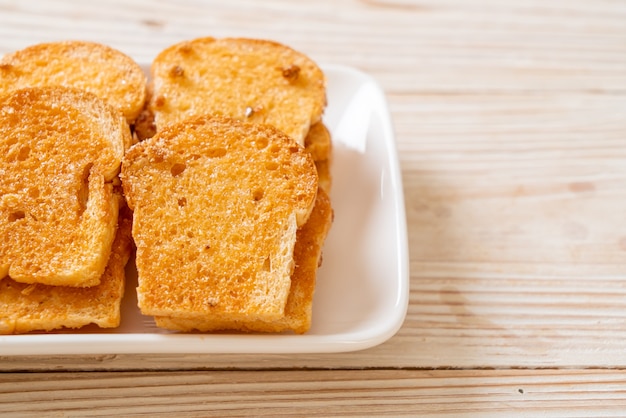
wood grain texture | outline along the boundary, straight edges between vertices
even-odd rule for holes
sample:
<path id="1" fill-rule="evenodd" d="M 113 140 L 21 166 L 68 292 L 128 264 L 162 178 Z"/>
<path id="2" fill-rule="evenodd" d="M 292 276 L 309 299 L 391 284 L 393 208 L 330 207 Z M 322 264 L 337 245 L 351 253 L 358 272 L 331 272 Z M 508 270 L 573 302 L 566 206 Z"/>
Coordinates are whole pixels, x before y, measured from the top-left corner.
<path id="1" fill-rule="evenodd" d="M 239 371 L 218 371 L 187 373 L 84 373 L 8 374 L 0 375 L 0 412 L 8 416 L 62 416 L 69 417 L 102 416 L 170 416 L 174 410 L 177 416 L 208 416 L 231 417 L 258 416 L 407 416 L 434 417 L 587 417 L 591 416 L 620 417 L 626 409 L 626 374 L 607 370 L 567 371 L 560 370 L 510 371 L 468 371 L 363 370 L 359 371 L 276 371 L 264 373 Z"/>
<path id="2" fill-rule="evenodd" d="M 609 0 L 589 1 L 387 0 L 291 2 L 284 0 L 193 1 L 110 0 L 97 2 L 0 0 L 0 55 L 37 42 L 73 38 L 104 42 L 147 64 L 164 46 L 199 36 L 244 36 L 274 39 L 300 49 L 318 61 L 358 67 L 375 77 L 386 91 L 395 129 L 404 185 L 410 246 L 411 288 L 408 316 L 399 334 L 378 347 L 354 353 L 314 355 L 144 355 L 0 357 L 0 411 L 12 415 L 57 414 L 62 416 L 156 414 L 205 415 L 209 410 L 220 416 L 267 415 L 386 415 L 488 417 L 495 416 L 623 416 L 626 405 L 626 146 L 626 2 Z M 132 372 L 56 373 L 62 370 L 136 370 Z"/>

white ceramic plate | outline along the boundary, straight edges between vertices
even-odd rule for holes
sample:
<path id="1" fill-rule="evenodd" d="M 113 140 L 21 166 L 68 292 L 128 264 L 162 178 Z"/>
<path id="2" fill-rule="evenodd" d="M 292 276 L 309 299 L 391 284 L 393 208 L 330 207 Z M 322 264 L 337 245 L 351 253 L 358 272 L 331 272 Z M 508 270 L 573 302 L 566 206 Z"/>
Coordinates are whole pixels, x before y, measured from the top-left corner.
<path id="1" fill-rule="evenodd" d="M 335 211 L 335 220 L 324 248 L 323 265 L 319 271 L 314 302 L 312 328 L 305 335 L 222 333 L 198 334 L 176 334 L 156 328 L 151 318 L 142 316 L 136 307 L 135 287 L 136 273 L 132 264 L 127 269 L 130 277 L 122 307 L 122 325 L 114 330 L 102 330 L 90 326 L 79 331 L 42 334 L 0 336 L 0 355 L 118 354 L 127 353 L 290 353 L 343 352 L 364 349 L 380 344 L 395 334 L 402 324 L 407 310 L 409 288 L 407 235 L 402 183 L 390 117 L 383 92 L 371 77 L 354 69 L 340 66 L 322 66 L 328 78 L 328 106 L 323 120 L 330 130 L 334 141 L 331 200 Z"/>

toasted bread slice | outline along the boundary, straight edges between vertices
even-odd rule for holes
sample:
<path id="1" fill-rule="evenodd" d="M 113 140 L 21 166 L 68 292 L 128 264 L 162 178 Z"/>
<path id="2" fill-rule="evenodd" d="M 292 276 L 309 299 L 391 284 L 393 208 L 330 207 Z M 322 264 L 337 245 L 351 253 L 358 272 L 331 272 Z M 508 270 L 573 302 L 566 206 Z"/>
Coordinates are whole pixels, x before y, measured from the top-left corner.
<path id="1" fill-rule="evenodd" d="M 123 188 L 129 205 L 134 211 L 133 236 L 137 247 L 136 260 L 138 275 L 138 304 L 145 315 L 215 318 L 229 318 L 245 321 L 260 319 L 275 320 L 283 315 L 293 269 L 293 251 L 297 228 L 306 222 L 313 207 L 317 191 L 317 173 L 310 155 L 290 138 L 271 126 L 245 123 L 229 118 L 204 116 L 167 127 L 151 138 L 133 146 L 125 156 L 121 176 Z"/>
<path id="2" fill-rule="evenodd" d="M 298 230 L 294 252 L 295 268 L 291 280 L 291 287 L 283 318 L 273 321 L 243 321 L 217 320 L 197 318 L 155 317 L 157 326 L 168 329 L 186 332 L 197 330 L 203 332 L 222 330 L 231 330 L 265 332 L 280 332 L 290 330 L 300 334 L 307 332 L 311 328 L 312 306 L 318 268 L 321 264 L 321 258 L 323 245 L 333 220 L 333 212 L 329 198 L 323 190 L 319 190 L 313 212 L 305 225 Z"/>
<path id="3" fill-rule="evenodd" d="M 18 283 L 8 277 L 0 280 L 0 334 L 15 334 L 33 331 L 49 331 L 62 328 L 79 328 L 92 323 L 104 328 L 118 327 L 120 323 L 120 307 L 124 290 L 125 266 L 132 252 L 131 221 L 129 216 L 120 216 L 119 224 L 108 263 L 99 285 L 85 288 Z"/>
<path id="4" fill-rule="evenodd" d="M 325 125 L 321 122 L 318 122 L 312 125 L 305 139 L 304 144 L 305 149 L 311 154 L 314 161 L 328 160 L 331 156 L 332 152 L 332 145 L 330 133 Z"/>
<path id="5" fill-rule="evenodd" d="M 86 90 L 109 102 L 112 106 L 120 110 L 131 125 L 142 109 L 146 98 L 146 76 L 140 66 L 128 56 L 113 48 L 97 43 L 78 41 L 64 41 L 60 42 L 37 44 L 4 56 L 0 61 L 0 95 L 23 87 L 63 86 Z"/>
<path id="6" fill-rule="evenodd" d="M 135 142 L 139 142 L 149 138 L 156 134 L 156 125 L 154 121 L 154 115 L 150 110 L 146 108 L 140 113 L 135 122 L 134 129 Z"/>
<path id="7" fill-rule="evenodd" d="M 20 89 L 0 98 L 0 278 L 9 275 L 18 282 L 68 286 L 92 286 L 99 283 L 109 256 L 117 222 L 118 202 L 112 195 L 112 181 L 117 175 L 126 144 L 130 142 L 129 126 L 119 112 L 94 95 L 87 92 L 61 87 Z"/>
<path id="8" fill-rule="evenodd" d="M 315 163 L 318 174 L 318 184 L 320 189 L 325 190 L 326 194 L 330 195 L 332 183 L 332 176 L 330 166 L 330 159 L 320 161 L 316 161 Z"/>
<path id="9" fill-rule="evenodd" d="M 153 62 L 151 69 L 153 93 L 148 106 L 155 116 L 157 131 L 167 125 L 195 115 L 216 114 L 256 123 L 270 124 L 289 135 L 301 145 L 311 125 L 320 120 L 326 103 L 325 88 L 325 78 L 319 67 L 308 57 L 284 45 L 271 41 L 235 38 L 200 38 L 171 46 L 160 53 Z"/>
<path id="10" fill-rule="evenodd" d="M 321 121 L 312 126 L 305 139 L 305 148 L 312 156 L 315 162 L 316 167 L 318 171 L 319 183 L 319 187 L 329 195 L 332 183 L 331 169 L 332 155 L 332 143 L 330 133 L 326 127 Z"/>
<path id="11" fill-rule="evenodd" d="M 305 150 L 311 154 L 318 172 L 319 183 L 319 187 L 329 194 L 332 186 L 331 164 L 332 158 L 332 144 L 329 132 L 322 122 L 318 122 L 312 126 L 305 139 Z M 134 131 L 138 141 L 152 137 L 156 132 L 153 115 L 148 111 L 144 111 L 137 120 Z"/>

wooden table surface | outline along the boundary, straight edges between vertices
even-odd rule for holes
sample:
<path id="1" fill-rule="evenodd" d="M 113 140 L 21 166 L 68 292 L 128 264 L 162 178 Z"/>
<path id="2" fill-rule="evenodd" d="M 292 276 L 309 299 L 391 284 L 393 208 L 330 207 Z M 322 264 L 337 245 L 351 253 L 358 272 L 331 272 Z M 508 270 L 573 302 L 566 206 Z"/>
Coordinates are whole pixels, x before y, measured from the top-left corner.
<path id="1" fill-rule="evenodd" d="M 550 417 L 626 416 L 626 2 L 615 0 L 501 0 L 407 0 L 227 1 L 22 1 L 0 0 L 0 55 L 39 42 L 74 38 L 106 43 L 146 63 L 162 49 L 178 41 L 203 36 L 238 36 L 276 39 L 306 53 L 318 62 L 348 65 L 370 73 L 385 89 L 395 130 L 404 185 L 410 253 L 410 303 L 404 325 L 393 338 L 374 348 L 352 353 L 283 355 L 176 355 L 0 356 L 0 415 L 66 416 L 111 415 L 249 416 L 382 415 L 493 417 L 535 416 Z"/>

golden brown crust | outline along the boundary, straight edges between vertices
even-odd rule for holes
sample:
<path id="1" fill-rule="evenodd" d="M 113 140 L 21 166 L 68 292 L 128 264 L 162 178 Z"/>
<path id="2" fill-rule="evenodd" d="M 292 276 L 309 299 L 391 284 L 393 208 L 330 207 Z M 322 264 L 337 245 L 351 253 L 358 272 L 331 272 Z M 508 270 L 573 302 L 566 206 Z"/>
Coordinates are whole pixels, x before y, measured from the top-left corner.
<path id="1" fill-rule="evenodd" d="M 98 284 L 108 260 L 117 221 L 118 199 L 112 198 L 112 181 L 116 176 L 126 144 L 130 142 L 128 125 L 121 115 L 103 101 L 90 93 L 61 87 L 20 89 L 0 98 L 0 278 L 9 275 L 18 282 L 73 286 L 92 286 Z"/>
<path id="2" fill-rule="evenodd" d="M 140 66 L 128 56 L 117 50 L 102 44 L 80 41 L 65 41 L 59 42 L 36 44 L 4 56 L 0 61 L 0 96 L 10 91 L 26 87 L 61 86 L 71 87 L 88 91 L 107 101 L 122 113 L 128 122 L 132 124 L 142 110 L 146 97 L 146 77 Z"/>
<path id="3" fill-rule="evenodd" d="M 133 235 L 137 246 L 138 292 L 140 309 L 146 315 L 162 315 L 227 317 L 241 320 L 260 319 L 276 319 L 282 316 L 288 293 L 293 265 L 293 250 L 297 227 L 305 223 L 313 207 L 317 190 L 317 173 L 311 157 L 290 138 L 271 126 L 245 123 L 229 118 L 204 116 L 165 128 L 155 136 L 133 146 L 125 156 L 121 176 L 124 191 L 130 206 L 135 212 Z"/>
<path id="4" fill-rule="evenodd" d="M 152 112 L 148 109 L 144 109 L 139 115 L 135 121 L 134 130 L 135 137 L 138 142 L 150 138 L 156 134 L 156 125 L 154 121 L 154 116 Z"/>
<path id="5" fill-rule="evenodd" d="M 325 125 L 321 121 L 312 125 L 304 141 L 304 148 L 311 154 L 314 161 L 328 160 L 331 156 L 332 150 L 332 145 L 330 133 Z"/>
<path id="6" fill-rule="evenodd" d="M 305 139 L 305 148 L 313 157 L 318 173 L 319 183 L 319 187 L 329 194 L 331 189 L 332 183 L 331 167 L 332 159 L 332 143 L 330 133 L 326 127 L 321 121 L 312 126 L 308 134 Z"/>
<path id="7" fill-rule="evenodd" d="M 200 38 L 171 46 L 160 53 L 153 62 L 151 69 L 153 94 L 148 107 L 154 114 L 158 131 L 170 123 L 177 122 L 194 115 L 209 114 L 222 115 L 255 123 L 270 124 L 289 135 L 302 145 L 310 126 L 320 120 L 326 103 L 324 75 L 317 65 L 306 56 L 284 45 L 272 41 L 237 38 Z"/>
<path id="8" fill-rule="evenodd" d="M 291 287 L 283 318 L 273 321 L 236 321 L 225 318 L 193 318 L 167 317 L 156 317 L 155 321 L 158 326 L 168 329 L 187 332 L 196 330 L 204 332 L 222 330 L 231 330 L 265 332 L 280 332 L 290 330 L 300 334 L 307 332 L 311 325 L 313 296 L 315 290 L 317 271 L 320 264 L 323 245 L 333 220 L 333 212 L 329 198 L 324 191 L 320 190 L 317 196 L 316 203 L 310 218 L 304 226 L 298 230 L 294 252 L 295 269 L 291 279 Z"/>
<path id="9" fill-rule="evenodd" d="M 330 159 L 326 159 L 328 160 L 316 161 L 315 163 L 318 174 L 318 180 L 319 178 L 318 184 L 319 188 L 323 190 L 330 195 L 331 190 L 332 186 L 332 177 L 330 164 Z"/>
<path id="10" fill-rule="evenodd" d="M 120 320 L 120 306 L 124 291 L 124 268 L 132 252 L 131 227 L 131 218 L 120 215 L 119 224 L 106 269 L 98 286 L 83 288 L 18 283 L 9 278 L 0 279 L 0 334 L 15 334 L 33 331 L 49 331 L 61 328 L 77 328 L 93 323 L 104 328 L 118 327 Z"/>

